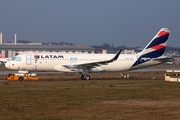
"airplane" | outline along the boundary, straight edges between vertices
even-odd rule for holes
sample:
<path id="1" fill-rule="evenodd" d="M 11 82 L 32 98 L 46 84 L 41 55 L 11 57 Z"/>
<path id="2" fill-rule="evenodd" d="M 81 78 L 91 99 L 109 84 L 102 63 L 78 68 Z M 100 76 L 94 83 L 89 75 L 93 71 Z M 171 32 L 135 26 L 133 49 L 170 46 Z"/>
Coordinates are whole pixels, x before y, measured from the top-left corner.
<path id="1" fill-rule="evenodd" d="M 162 28 L 147 45 L 140 53 L 134 54 L 121 54 L 122 49 L 121 51 L 120 49 L 116 54 L 75 54 L 53 53 L 46 53 L 48 52 L 42 53 L 29 53 L 21 54 L 16 56 L 5 64 L 6 67 L 10 69 L 22 71 L 51 71 L 72 72 L 77 72 L 82 73 L 81 78 L 83 80 L 87 80 L 91 79 L 89 73 L 94 72 L 116 71 L 121 71 L 119 72 L 134 70 L 147 67 L 161 64 L 173 59 L 173 58 L 166 56 L 163 55 L 167 44 L 168 37 L 170 33 L 170 29 L 168 28 Z"/>
<path id="2" fill-rule="evenodd" d="M 1 53 L 0 56 L 0 62 L 1 64 L 5 64 L 7 61 L 13 59 L 11 58 L 5 58 Z"/>

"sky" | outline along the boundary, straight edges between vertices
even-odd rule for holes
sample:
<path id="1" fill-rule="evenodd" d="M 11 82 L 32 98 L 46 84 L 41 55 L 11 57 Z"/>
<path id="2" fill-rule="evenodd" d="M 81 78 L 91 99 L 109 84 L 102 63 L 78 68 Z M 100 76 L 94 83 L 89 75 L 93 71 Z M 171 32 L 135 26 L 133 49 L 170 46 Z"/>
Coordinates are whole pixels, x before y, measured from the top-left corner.
<path id="1" fill-rule="evenodd" d="M 82 45 L 102 45 L 103 43 L 107 43 L 111 45 L 118 46 L 124 45 L 130 47 L 143 47 L 147 45 L 147 44 L 162 27 L 167 27 L 171 29 L 171 32 L 169 38 L 168 45 L 175 47 L 180 47 L 180 40 L 178 35 L 180 34 L 180 0 L 1 0 L 0 7 L 0 31 L 3 35 L 3 42 L 13 42 L 15 32 L 17 35 L 17 40 L 26 40 L 34 42 L 58 42 L 56 43 L 65 42 L 72 43 Z"/>

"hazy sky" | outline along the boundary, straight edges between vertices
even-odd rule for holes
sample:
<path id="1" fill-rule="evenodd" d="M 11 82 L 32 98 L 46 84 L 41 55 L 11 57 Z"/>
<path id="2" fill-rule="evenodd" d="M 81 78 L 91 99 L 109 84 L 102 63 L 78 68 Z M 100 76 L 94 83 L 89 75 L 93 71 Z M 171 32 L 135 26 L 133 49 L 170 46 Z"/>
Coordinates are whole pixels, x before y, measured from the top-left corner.
<path id="1" fill-rule="evenodd" d="M 171 28 L 171 32 L 168 44 L 169 46 L 180 47 L 180 37 L 177 35 L 180 35 L 180 0 L 0 0 L 0 30 L 3 34 L 3 42 L 14 41 L 14 33 L 18 33 L 17 34 L 18 39 L 22 40 L 26 40 L 40 42 L 67 42 L 76 44 L 95 45 L 102 45 L 102 43 L 107 43 L 112 44 L 115 46 L 124 45 L 130 47 L 134 47 L 138 46 L 143 47 L 147 44 L 162 27 L 167 27 Z"/>

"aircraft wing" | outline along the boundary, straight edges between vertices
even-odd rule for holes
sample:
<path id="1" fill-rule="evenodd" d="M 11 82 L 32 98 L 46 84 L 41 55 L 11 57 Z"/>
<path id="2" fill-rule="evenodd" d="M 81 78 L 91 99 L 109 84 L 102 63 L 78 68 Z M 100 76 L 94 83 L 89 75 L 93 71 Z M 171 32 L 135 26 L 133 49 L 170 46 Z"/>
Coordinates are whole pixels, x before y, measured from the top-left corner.
<path id="1" fill-rule="evenodd" d="M 66 64 L 62 65 L 64 67 L 70 69 L 75 68 L 79 68 L 83 67 L 84 69 L 84 67 L 89 68 L 93 68 L 94 66 L 107 65 L 107 64 L 117 60 L 122 50 L 119 50 L 113 58 L 109 60 L 103 61 L 93 62 L 89 63 L 75 64 L 70 65 Z"/>

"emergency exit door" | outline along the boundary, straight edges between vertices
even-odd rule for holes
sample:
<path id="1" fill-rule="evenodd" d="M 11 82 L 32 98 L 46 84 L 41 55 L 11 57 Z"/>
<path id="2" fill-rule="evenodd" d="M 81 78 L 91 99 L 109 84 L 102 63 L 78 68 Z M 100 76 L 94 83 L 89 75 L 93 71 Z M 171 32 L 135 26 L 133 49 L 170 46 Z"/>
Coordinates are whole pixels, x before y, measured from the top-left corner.
<path id="1" fill-rule="evenodd" d="M 26 55 L 26 65 L 31 65 L 31 59 L 32 55 Z"/>

